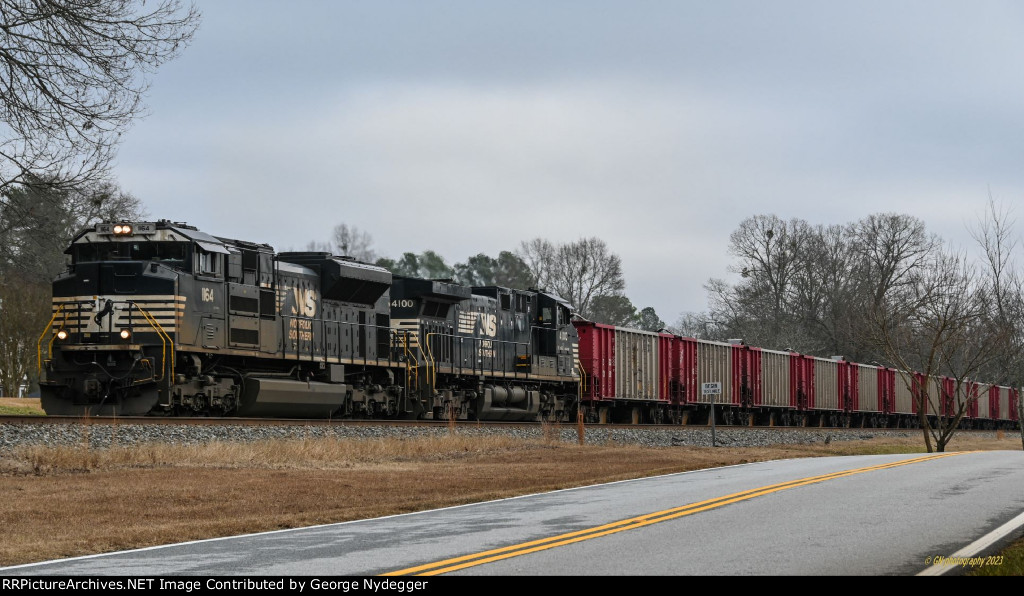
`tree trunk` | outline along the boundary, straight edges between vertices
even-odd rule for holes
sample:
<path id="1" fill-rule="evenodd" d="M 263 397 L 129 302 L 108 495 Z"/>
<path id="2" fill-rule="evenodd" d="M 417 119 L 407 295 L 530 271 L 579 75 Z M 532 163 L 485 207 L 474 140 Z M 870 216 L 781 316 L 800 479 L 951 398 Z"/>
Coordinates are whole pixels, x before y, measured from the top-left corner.
<path id="1" fill-rule="evenodd" d="M 1024 448 L 1024 394 L 1018 394 L 1017 404 L 1018 416 L 1018 426 L 1021 432 L 1022 448 Z"/>
<path id="2" fill-rule="evenodd" d="M 922 407 L 923 404 L 919 403 L 918 406 L 918 414 L 921 428 L 925 442 L 927 451 L 929 453 L 935 452 L 932 442 L 931 431 L 927 418 Z"/>

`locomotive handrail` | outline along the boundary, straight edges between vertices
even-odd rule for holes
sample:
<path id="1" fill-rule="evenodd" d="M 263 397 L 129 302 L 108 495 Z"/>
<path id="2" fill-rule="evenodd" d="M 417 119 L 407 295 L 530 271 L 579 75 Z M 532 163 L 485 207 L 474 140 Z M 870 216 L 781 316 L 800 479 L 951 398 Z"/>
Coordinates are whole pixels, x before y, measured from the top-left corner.
<path id="1" fill-rule="evenodd" d="M 417 338 L 417 342 L 416 349 L 418 352 L 418 356 L 416 359 L 417 363 L 423 362 L 426 368 L 426 382 L 429 383 L 430 381 L 430 369 L 427 363 L 427 358 L 424 352 L 423 343 L 427 341 L 426 337 L 422 338 Z M 417 376 L 417 383 L 418 381 L 418 374 Z"/>
<path id="2" fill-rule="evenodd" d="M 57 338 L 57 334 L 53 334 L 50 339 L 48 343 L 48 355 L 52 360 L 53 346 L 54 342 Z M 61 328 L 63 329 L 67 322 L 70 312 L 65 312 L 63 318 L 61 322 Z"/>
<path id="3" fill-rule="evenodd" d="M 133 301 L 127 301 L 129 305 L 137 309 L 147 320 L 157 333 L 161 339 L 162 347 L 162 369 L 160 378 L 155 380 L 159 381 L 164 379 L 168 368 L 168 361 L 166 355 L 167 347 L 167 343 L 170 343 L 171 353 L 171 358 L 169 364 L 170 372 L 170 376 L 173 380 L 174 374 L 174 344 L 173 340 L 156 319 L 154 316 Z M 129 309 L 129 317 L 131 312 Z"/>
<path id="4" fill-rule="evenodd" d="M 582 404 L 585 393 L 585 374 L 582 367 L 582 363 L 578 358 L 576 361 L 576 367 L 580 372 L 581 380 L 578 386 L 577 411 L 577 419 L 580 420 L 580 415 L 582 412 Z"/>
<path id="5" fill-rule="evenodd" d="M 64 309 L 64 304 L 60 304 L 41 334 L 37 343 L 37 372 L 42 373 L 42 355 L 41 346 L 43 339 L 50 330 L 57 317 Z M 49 358 L 52 358 L 52 348 L 53 340 L 56 336 L 55 334 L 50 340 L 48 348 L 48 354 Z M 65 314 L 64 322 L 67 318 L 67 314 Z"/>
<path id="6" fill-rule="evenodd" d="M 412 382 L 415 381 L 418 385 L 418 363 L 413 357 L 409 349 L 408 340 L 409 333 L 405 331 L 400 332 L 391 330 L 396 336 L 400 334 L 403 352 L 407 363 L 406 370 L 406 391 L 411 392 L 413 387 Z"/>
<path id="7" fill-rule="evenodd" d="M 413 359 L 413 355 L 409 347 L 409 338 L 410 332 L 406 330 L 397 330 L 389 329 L 388 332 L 401 337 L 402 351 L 407 367 L 413 367 L 418 369 L 418 363 Z M 393 358 L 389 353 L 389 361 Z"/>
<path id="8" fill-rule="evenodd" d="M 516 362 L 515 358 L 518 354 L 518 347 L 522 345 L 525 349 L 525 355 L 530 356 L 530 343 L 474 337 L 459 337 L 453 333 L 431 332 L 425 338 L 430 363 L 428 370 L 433 367 L 433 382 L 436 383 L 436 363 L 433 356 L 430 341 L 431 336 L 436 336 L 460 340 L 457 345 L 458 355 L 453 349 L 451 355 L 453 359 L 451 366 L 461 368 L 464 355 L 462 341 L 469 340 L 475 346 L 480 343 L 486 341 L 499 345 L 498 349 L 499 355 L 490 356 L 490 366 L 486 371 L 482 364 L 478 370 L 476 358 L 472 358 L 472 371 L 477 372 L 489 372 L 493 374 L 497 369 L 504 373 L 513 372 L 513 378 L 519 378 L 519 372 L 515 367 Z M 504 363 L 508 345 L 514 346 L 512 371 L 507 371 L 503 365 L 496 368 L 496 361 Z M 530 373 L 524 373 L 525 377 Z"/>
<path id="9" fill-rule="evenodd" d="M 428 333 L 425 338 L 426 348 L 426 353 L 430 363 L 427 366 L 427 379 L 432 393 L 434 392 L 436 384 L 436 366 L 430 345 L 430 339 L 432 335 L 439 335 L 436 332 L 432 333 Z M 433 375 L 431 375 L 431 369 L 433 369 Z"/>

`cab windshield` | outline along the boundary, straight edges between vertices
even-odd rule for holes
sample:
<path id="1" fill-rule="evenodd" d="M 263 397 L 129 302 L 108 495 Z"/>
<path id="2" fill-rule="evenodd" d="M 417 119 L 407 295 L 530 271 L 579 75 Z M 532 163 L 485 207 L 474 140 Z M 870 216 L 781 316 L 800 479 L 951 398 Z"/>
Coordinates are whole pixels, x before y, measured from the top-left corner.
<path id="1" fill-rule="evenodd" d="M 190 243 L 184 242 L 111 242 L 107 243 L 76 244 L 72 253 L 72 263 L 107 261 L 158 261 L 175 268 L 185 270 L 191 262 L 190 257 Z"/>

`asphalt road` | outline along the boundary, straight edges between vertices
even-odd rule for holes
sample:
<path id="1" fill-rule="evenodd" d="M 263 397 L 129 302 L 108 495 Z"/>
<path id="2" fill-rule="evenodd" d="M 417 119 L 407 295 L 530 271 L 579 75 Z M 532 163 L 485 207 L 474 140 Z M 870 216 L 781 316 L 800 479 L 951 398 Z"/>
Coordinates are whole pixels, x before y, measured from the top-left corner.
<path id="1" fill-rule="evenodd" d="M 537 575 L 914 575 L 928 568 L 932 557 L 947 557 L 1024 512 L 1024 453 L 1015 450 L 931 456 L 897 455 L 815 458 L 765 462 L 629 481 L 384 518 L 189 543 L 1 569 L 0 575 L 141 576 L 172 575 L 235 576 L 356 576 L 427 573 L 530 576 Z"/>

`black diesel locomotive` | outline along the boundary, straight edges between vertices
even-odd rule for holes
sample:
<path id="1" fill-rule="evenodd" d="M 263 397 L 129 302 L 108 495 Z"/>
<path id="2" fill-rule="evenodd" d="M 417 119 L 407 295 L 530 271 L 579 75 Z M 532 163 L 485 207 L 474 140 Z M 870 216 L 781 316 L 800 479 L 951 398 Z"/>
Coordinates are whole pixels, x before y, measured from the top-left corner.
<path id="1" fill-rule="evenodd" d="M 537 290 L 522 291 L 499 287 L 466 287 L 447 282 L 394 276 L 386 269 L 321 252 L 276 252 L 268 245 L 211 236 L 185 224 L 161 221 L 153 223 L 102 223 L 79 232 L 68 249 L 69 268 L 53 282 L 53 316 L 39 343 L 41 403 L 49 415 L 218 415 L 300 417 L 390 417 L 501 420 L 561 419 L 576 409 L 579 382 L 577 333 L 570 320 L 570 306 L 557 296 Z"/>

